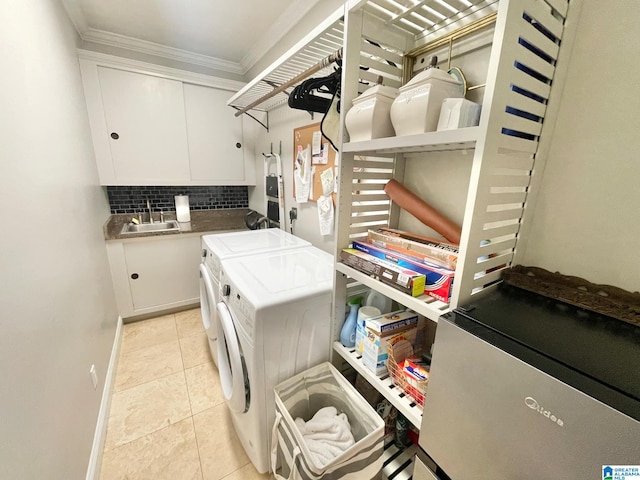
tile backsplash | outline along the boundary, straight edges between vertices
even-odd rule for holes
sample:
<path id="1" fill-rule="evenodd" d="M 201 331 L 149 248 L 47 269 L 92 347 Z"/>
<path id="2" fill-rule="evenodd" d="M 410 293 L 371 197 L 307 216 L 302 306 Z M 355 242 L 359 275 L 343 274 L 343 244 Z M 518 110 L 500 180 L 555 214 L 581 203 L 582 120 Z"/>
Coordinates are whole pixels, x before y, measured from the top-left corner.
<path id="1" fill-rule="evenodd" d="M 244 186 L 108 186 L 106 188 L 112 214 L 119 214 L 138 213 L 147 209 L 147 199 L 149 199 L 153 211 L 175 211 L 175 203 L 174 196 L 182 194 L 188 195 L 191 210 L 206 210 L 240 208 L 248 208 L 248 187 Z"/>

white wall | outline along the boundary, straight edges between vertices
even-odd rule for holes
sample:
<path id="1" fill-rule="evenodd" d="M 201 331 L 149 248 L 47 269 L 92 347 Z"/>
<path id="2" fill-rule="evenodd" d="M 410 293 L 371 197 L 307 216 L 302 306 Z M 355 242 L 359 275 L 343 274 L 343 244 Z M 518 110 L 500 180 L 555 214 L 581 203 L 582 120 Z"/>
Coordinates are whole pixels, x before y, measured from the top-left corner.
<path id="1" fill-rule="evenodd" d="M 101 226 L 109 215 L 108 204 L 98 181 L 75 49 L 77 37 L 58 0 L 5 0 L 0 18 L 0 60 L 3 72 L 0 76 L 0 204 L 3 208 L 0 244 L 0 264 L 2 279 L 0 295 L 0 479 L 80 479 L 86 475 L 107 364 L 114 338 L 117 315 Z M 92 385 L 88 369 L 94 362 L 100 380 L 96 391 Z"/>
<path id="2" fill-rule="evenodd" d="M 307 111 L 292 109 L 285 104 L 269 112 L 269 133 L 262 126 L 255 130 L 256 187 L 249 189 L 249 208 L 265 214 L 265 191 L 264 158 L 262 154 L 270 153 L 272 144 L 274 153 L 279 153 L 282 142 L 282 152 L 281 156 L 285 190 L 285 210 L 286 230 L 290 231 L 289 211 L 293 207 L 297 208 L 298 219 L 294 223 L 294 234 L 299 237 L 310 242 L 315 246 L 334 255 L 334 235 L 322 236 L 320 232 L 316 202 L 310 202 L 298 204 L 293 195 L 293 129 L 321 122 L 322 115 L 315 112 L 313 120 Z M 270 170 L 275 172 L 275 167 Z"/>
<path id="3" fill-rule="evenodd" d="M 598 0 L 584 0 L 563 94 L 529 238 L 522 263 L 581 277 L 595 283 L 612 285 L 632 291 L 640 291 L 640 223 L 638 216 L 640 205 L 640 160 L 640 136 L 638 132 L 640 104 L 636 87 L 640 73 L 640 36 L 635 32 L 640 21 L 640 11 L 637 0 L 622 0 L 607 3 L 606 9 Z"/>

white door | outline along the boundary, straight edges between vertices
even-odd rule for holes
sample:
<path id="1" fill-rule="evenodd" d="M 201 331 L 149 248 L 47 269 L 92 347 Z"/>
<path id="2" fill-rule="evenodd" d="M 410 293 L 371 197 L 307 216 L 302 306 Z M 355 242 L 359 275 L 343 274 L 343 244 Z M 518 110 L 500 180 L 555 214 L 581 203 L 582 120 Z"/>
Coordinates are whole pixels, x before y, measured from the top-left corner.
<path id="1" fill-rule="evenodd" d="M 247 396 L 249 395 L 248 376 L 232 315 L 226 303 L 220 301 L 217 305 L 218 314 L 216 318 L 218 337 L 218 368 L 223 392 L 227 404 L 232 411 L 239 413 L 245 412 L 248 408 Z"/>
<path id="2" fill-rule="evenodd" d="M 221 185 L 248 184 L 248 173 L 244 159 L 242 117 L 234 117 L 235 110 L 225 104 L 232 92 L 207 87 L 189 84 L 184 84 L 184 94 L 191 173 L 191 180 Z"/>
<path id="3" fill-rule="evenodd" d="M 128 243 L 124 243 L 124 253 L 133 303 L 134 311 L 162 305 L 168 307 L 176 303 L 184 303 L 190 300 L 197 304 L 199 296 L 199 288 L 198 267 L 201 257 L 200 238 L 196 236 L 190 237 L 178 237 Z"/>
<path id="4" fill-rule="evenodd" d="M 129 185 L 172 184 L 189 181 L 189 164 L 182 82 L 105 67 L 98 67 L 98 74 L 106 124 L 116 183 Z"/>

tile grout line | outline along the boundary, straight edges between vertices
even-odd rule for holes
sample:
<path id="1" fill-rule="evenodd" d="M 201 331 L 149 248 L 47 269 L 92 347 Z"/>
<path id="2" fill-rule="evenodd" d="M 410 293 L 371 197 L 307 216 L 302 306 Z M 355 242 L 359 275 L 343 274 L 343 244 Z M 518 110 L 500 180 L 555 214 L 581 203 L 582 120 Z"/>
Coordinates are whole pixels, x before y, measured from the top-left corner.
<path id="1" fill-rule="evenodd" d="M 172 375 L 179 373 L 179 370 L 174 372 L 168 373 L 152 379 L 147 381 L 142 382 L 120 390 L 114 390 L 112 396 L 119 393 L 124 392 L 142 385 L 145 385 L 152 382 L 166 377 Z M 184 363 L 182 357 L 182 353 L 180 349 L 180 358 L 183 372 L 184 370 Z M 143 348 L 152 348 L 158 345 L 162 345 L 166 343 L 170 343 L 174 342 L 173 340 L 168 342 L 163 342 L 159 344 L 148 347 Z M 179 339 L 178 341 L 178 347 L 180 348 Z M 138 351 L 143 349 L 139 349 Z M 120 357 L 119 363 L 121 359 Z"/>
<path id="2" fill-rule="evenodd" d="M 199 335 L 205 332 L 192 333 L 181 338 L 178 331 L 178 321 L 176 315 L 173 314 L 175 332 L 180 354 L 181 368 L 185 385 L 189 407 L 190 414 L 182 419 L 158 429 L 130 440 L 125 443 L 115 446 L 110 449 L 103 449 L 102 456 L 108 451 L 112 452 L 123 449 L 132 443 L 150 435 L 154 435 L 188 418 L 190 419 L 195 441 L 202 480 L 206 478 L 197 434 L 195 424 L 195 416 L 192 403 L 192 396 L 189 390 L 189 384 L 186 375 L 185 359 L 183 355 L 184 351 L 181 339 Z M 129 390 L 179 373 L 179 370 L 155 378 L 112 393 L 111 397 Z M 127 355 L 145 348 L 149 348 L 166 343 L 171 343 L 176 340 L 172 340 L 145 347 L 137 348 L 124 354 L 121 350 L 118 360 L 118 368 L 121 364 L 121 360 Z M 223 477 L 226 478 L 242 469 L 251 462 L 250 461 Z M 209 407 L 198 413 L 199 414 L 216 407 L 221 404 L 217 404 Z M 202 362 L 189 367 L 189 369 L 198 367 L 209 362 Z M 111 417 L 111 411 L 108 416 Z"/>
<path id="3" fill-rule="evenodd" d="M 192 419 L 193 415 L 192 411 L 190 398 L 187 383 L 186 376 L 183 369 L 182 371 L 185 382 L 185 388 L 187 393 L 187 397 L 189 402 L 189 408 L 191 415 L 186 416 L 172 423 L 170 423 L 156 430 L 143 434 L 124 443 L 116 445 L 110 448 L 103 448 L 103 454 L 108 451 L 112 451 L 129 444 L 142 438 L 146 436 L 154 434 L 172 426 L 188 418 Z M 141 385 L 145 385 L 152 382 L 172 375 L 176 375 L 181 372 L 175 372 L 170 374 L 162 376 L 148 382 L 142 383 L 131 388 L 131 389 Z M 112 395 L 112 399 L 117 394 L 128 390 L 130 389 L 126 389 L 119 392 L 114 392 Z M 109 420 L 111 416 L 111 410 L 109 414 Z M 195 426 L 194 428 L 194 435 L 195 433 Z"/>
<path id="4" fill-rule="evenodd" d="M 183 418 L 151 432 L 146 433 L 138 437 L 132 439 L 126 442 L 112 447 L 108 449 L 104 447 L 102 454 L 104 457 L 105 452 L 115 450 L 125 446 L 146 436 L 159 432 L 176 424 L 177 423 L 193 416 L 192 411 L 191 404 L 182 355 L 178 334 L 175 314 L 170 314 L 173 318 L 174 332 L 176 336 L 176 340 L 172 340 L 168 342 L 160 342 L 160 343 L 132 350 L 126 354 L 121 350 L 116 371 L 116 376 L 122 360 L 127 354 L 141 350 L 145 348 L 152 348 L 156 346 L 177 341 L 180 353 L 180 359 L 187 397 L 189 404 L 189 410 L 191 415 Z M 179 370 L 165 375 L 162 375 L 146 382 L 143 382 L 125 389 L 114 391 L 111 396 L 112 399 L 118 394 L 122 393 L 137 387 L 142 386 L 169 376 L 178 374 Z M 111 410 L 109 413 L 109 420 L 111 417 Z M 195 426 L 194 428 L 194 437 L 195 435 Z"/>
<path id="5" fill-rule="evenodd" d="M 136 352 L 145 348 L 149 348 L 149 346 L 142 347 L 138 347 L 131 350 L 125 351 L 127 349 L 125 343 L 126 343 L 125 338 L 128 330 L 129 330 L 138 323 L 138 324 L 142 324 L 142 322 L 156 320 L 166 317 L 172 316 L 174 321 L 173 323 L 175 330 L 176 338 L 179 342 L 179 337 L 178 335 L 175 314 L 168 314 L 160 317 L 150 318 L 129 323 L 123 325 L 123 345 L 121 348 L 120 358 L 121 356 L 131 353 Z M 150 345 L 153 346 L 169 342 L 161 342 L 153 345 Z"/>
<path id="6" fill-rule="evenodd" d="M 112 452 L 121 448 L 125 447 L 138 440 L 144 437 L 152 435 L 174 426 L 178 423 L 187 419 L 187 418 L 192 419 L 192 417 L 185 417 L 177 422 L 164 426 L 155 431 L 144 434 L 139 437 L 130 440 L 125 443 L 117 445 L 107 450 L 106 449 L 103 451 L 103 455 L 107 452 Z M 195 432 L 195 427 L 194 430 Z"/>
<path id="7" fill-rule="evenodd" d="M 174 320 L 176 328 L 176 332 L 178 336 L 178 340 L 181 358 L 182 370 L 183 376 L 185 381 L 185 385 L 187 390 L 187 395 L 189 403 L 189 407 L 191 414 L 191 418 L 193 418 L 193 408 L 191 399 L 191 395 L 189 391 L 189 386 L 188 381 L 186 375 L 186 371 L 183 353 L 177 326 L 177 321 L 174 314 Z M 195 431 L 195 425 L 194 427 L 194 433 Z M 193 419 L 192 422 L 193 424 Z"/>
<path id="8" fill-rule="evenodd" d="M 176 331 L 178 335 L 178 341 L 181 355 L 181 359 L 183 370 L 183 374 L 185 378 L 185 382 L 187 390 L 187 394 L 189 401 L 189 406 L 191 414 L 191 424 L 193 429 L 197 452 L 201 478 L 204 480 L 204 470 L 200 453 L 200 449 L 197 432 L 196 430 L 192 403 L 191 398 L 191 394 L 189 391 L 189 385 L 186 376 L 186 369 L 183 356 L 182 345 L 180 341 L 180 336 L 178 330 L 177 324 L 177 320 L 174 314 L 174 318 L 176 326 Z"/>

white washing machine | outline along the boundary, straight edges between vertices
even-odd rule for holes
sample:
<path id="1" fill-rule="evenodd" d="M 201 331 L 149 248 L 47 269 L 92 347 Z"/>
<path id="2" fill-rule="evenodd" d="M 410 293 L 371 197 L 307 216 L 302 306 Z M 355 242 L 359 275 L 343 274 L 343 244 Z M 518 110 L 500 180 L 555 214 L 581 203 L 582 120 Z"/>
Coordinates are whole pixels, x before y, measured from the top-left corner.
<path id="1" fill-rule="evenodd" d="M 217 366 L 217 360 L 216 345 L 217 339 L 215 318 L 216 314 L 216 305 L 219 300 L 219 285 L 220 263 L 222 259 L 271 251 L 276 251 L 310 246 L 310 243 L 280 229 L 265 229 L 261 230 L 250 230 L 206 235 L 202 237 L 202 262 L 200 266 L 200 297 L 202 320 L 207 334 L 212 357 Z"/>
<path id="2" fill-rule="evenodd" d="M 265 474 L 269 469 L 270 436 L 275 416 L 275 400 L 273 389 L 277 384 L 306 369 L 329 360 L 331 347 L 330 336 L 333 272 L 333 256 L 314 247 L 308 247 L 223 260 L 221 274 L 221 301 L 218 305 L 218 365 L 223 392 L 237 433 L 247 454 L 258 471 Z"/>

